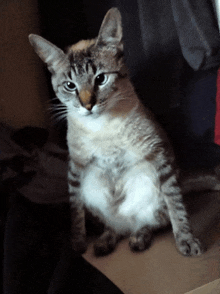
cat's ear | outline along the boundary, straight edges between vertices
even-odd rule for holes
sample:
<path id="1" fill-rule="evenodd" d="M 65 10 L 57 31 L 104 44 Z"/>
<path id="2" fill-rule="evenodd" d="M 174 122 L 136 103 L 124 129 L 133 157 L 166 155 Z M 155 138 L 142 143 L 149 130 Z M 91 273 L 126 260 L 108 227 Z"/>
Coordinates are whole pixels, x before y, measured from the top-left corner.
<path id="1" fill-rule="evenodd" d="M 111 46 L 115 46 L 119 47 L 119 49 L 123 50 L 122 36 L 123 36 L 122 30 L 122 26 L 121 15 L 118 9 L 116 8 L 111 8 L 106 14 L 102 23 L 97 40 L 96 44 L 98 45 Z"/>
<path id="2" fill-rule="evenodd" d="M 59 64 L 64 61 L 66 56 L 64 52 L 56 46 L 50 42 L 40 36 L 34 34 L 30 34 L 29 36 L 29 40 L 34 49 L 41 59 L 47 64 L 49 71 L 53 73 L 58 65 Z"/>

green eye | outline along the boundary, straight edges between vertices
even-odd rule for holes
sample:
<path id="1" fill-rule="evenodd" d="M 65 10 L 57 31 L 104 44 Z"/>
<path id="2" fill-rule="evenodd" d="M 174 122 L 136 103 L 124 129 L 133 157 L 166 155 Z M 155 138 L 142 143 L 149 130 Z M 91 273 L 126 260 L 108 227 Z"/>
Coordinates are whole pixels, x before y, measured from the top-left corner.
<path id="1" fill-rule="evenodd" d="M 64 87 L 67 91 L 72 92 L 76 90 L 76 85 L 74 83 L 70 82 L 66 82 L 64 85 Z"/>
<path id="2" fill-rule="evenodd" d="M 103 74 L 99 74 L 96 78 L 95 81 L 95 85 L 100 86 L 98 85 L 102 85 L 106 83 L 108 79 L 108 76 L 106 74 L 102 73 Z"/>

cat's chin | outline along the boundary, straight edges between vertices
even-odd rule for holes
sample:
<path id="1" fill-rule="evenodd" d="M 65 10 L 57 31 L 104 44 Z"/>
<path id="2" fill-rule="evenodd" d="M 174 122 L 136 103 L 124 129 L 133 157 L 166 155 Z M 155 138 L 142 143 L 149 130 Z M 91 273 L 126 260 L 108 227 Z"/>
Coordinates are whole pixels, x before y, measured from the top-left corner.
<path id="1" fill-rule="evenodd" d="M 87 110 L 87 109 L 82 107 L 82 108 L 79 109 L 78 114 L 82 116 L 88 116 L 93 114 L 93 111 Z"/>

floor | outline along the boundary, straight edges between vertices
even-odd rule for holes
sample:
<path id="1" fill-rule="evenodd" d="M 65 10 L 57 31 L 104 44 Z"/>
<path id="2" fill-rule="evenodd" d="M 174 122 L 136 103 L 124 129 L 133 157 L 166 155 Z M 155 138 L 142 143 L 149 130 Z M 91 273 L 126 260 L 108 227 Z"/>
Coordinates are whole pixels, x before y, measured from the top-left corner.
<path id="1" fill-rule="evenodd" d="M 220 192 L 208 192 L 189 195 L 185 198 L 185 202 L 190 215 L 194 233 L 201 241 L 208 250 L 200 257 L 185 257 L 180 255 L 175 246 L 175 242 L 171 230 L 167 230 L 156 235 L 151 247 L 143 253 L 134 253 L 130 252 L 127 240 L 123 240 L 118 246 L 115 252 L 106 257 L 96 258 L 93 253 L 91 244 L 84 258 L 96 267 L 115 283 L 125 294 L 183 294 L 220 278 Z"/>

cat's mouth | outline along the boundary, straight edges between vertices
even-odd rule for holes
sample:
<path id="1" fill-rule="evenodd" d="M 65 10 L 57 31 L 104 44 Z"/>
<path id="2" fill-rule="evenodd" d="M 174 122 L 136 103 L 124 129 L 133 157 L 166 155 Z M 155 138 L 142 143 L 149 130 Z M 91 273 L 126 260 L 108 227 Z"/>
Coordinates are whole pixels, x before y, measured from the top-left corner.
<path id="1" fill-rule="evenodd" d="M 93 110 L 89 110 L 83 107 L 82 106 L 79 110 L 79 114 L 83 116 L 88 116 L 93 114 Z"/>
<path id="2" fill-rule="evenodd" d="M 89 111 L 85 113 L 85 116 L 88 116 L 93 114 L 93 112 L 91 111 Z"/>

